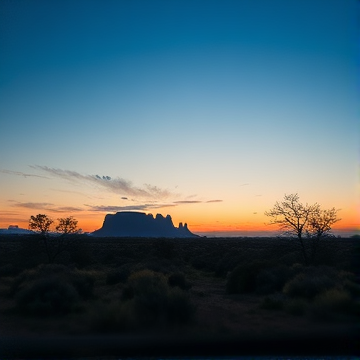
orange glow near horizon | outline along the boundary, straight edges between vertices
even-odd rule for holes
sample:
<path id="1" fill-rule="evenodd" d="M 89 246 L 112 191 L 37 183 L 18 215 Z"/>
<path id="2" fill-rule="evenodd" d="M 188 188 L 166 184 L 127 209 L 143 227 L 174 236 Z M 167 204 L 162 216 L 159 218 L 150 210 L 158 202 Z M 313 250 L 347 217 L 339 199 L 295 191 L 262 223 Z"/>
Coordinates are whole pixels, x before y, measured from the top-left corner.
<path id="1" fill-rule="evenodd" d="M 187 223 L 189 230 L 195 233 L 230 232 L 228 233 L 252 231 L 250 232 L 277 231 L 278 227 L 274 225 L 267 225 L 269 219 L 263 215 L 259 215 L 254 221 L 251 215 L 242 217 L 240 221 L 238 217 L 228 218 L 224 214 L 210 213 L 212 214 L 178 213 L 171 214 L 174 226 L 178 228 L 179 222 Z M 72 214 L 78 222 L 78 228 L 86 232 L 92 232 L 100 228 L 104 222 L 105 213 L 89 213 L 81 212 Z M 347 231 L 345 230 L 358 231 L 360 228 L 356 214 L 349 211 L 347 213 L 339 214 L 342 220 L 333 225 L 333 229 L 339 231 Z M 14 215 L 9 214 L 0 224 L 0 228 L 6 228 L 10 225 L 17 225 L 21 228 L 28 229 L 28 219 L 30 215 L 22 214 L 20 219 L 20 214 Z M 62 215 L 57 213 L 48 215 L 55 220 L 60 217 L 69 216 L 68 214 Z M 165 216 L 169 213 L 166 211 L 157 211 Z M 155 216 L 157 212 L 145 212 L 151 213 Z"/>

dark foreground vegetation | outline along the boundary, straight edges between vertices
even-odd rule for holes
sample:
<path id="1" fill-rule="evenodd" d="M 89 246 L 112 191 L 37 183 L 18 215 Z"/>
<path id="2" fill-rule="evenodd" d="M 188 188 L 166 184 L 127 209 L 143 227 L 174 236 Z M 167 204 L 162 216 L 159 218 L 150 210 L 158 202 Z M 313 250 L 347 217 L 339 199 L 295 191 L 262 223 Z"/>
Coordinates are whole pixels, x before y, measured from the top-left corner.
<path id="1" fill-rule="evenodd" d="M 319 355 L 329 355 L 333 353 L 353 355 L 360 318 L 359 238 L 325 238 L 319 245 L 311 264 L 304 264 L 301 246 L 292 238 L 223 238 L 173 239 L 93 238 L 83 235 L 69 235 L 60 242 L 66 245 L 53 262 L 49 263 L 48 249 L 56 251 L 60 239 L 48 237 L 45 249 L 43 235 L 26 236 L 0 236 L 0 315 L 1 355 L 20 357 L 32 351 L 37 356 L 40 350 L 50 351 L 49 342 L 53 341 L 53 351 L 66 351 L 63 356 L 78 356 L 82 348 L 86 355 L 93 355 L 95 346 L 102 349 L 97 355 L 134 355 L 207 355 L 216 354 L 215 346 L 222 345 L 219 355 L 262 354 L 259 346 L 251 348 L 255 343 L 264 345 L 264 355 L 275 343 L 277 354 L 283 354 L 291 343 L 295 354 L 308 351 L 315 345 Z M 67 337 L 66 346 L 58 337 Z M 46 345 L 41 339 L 51 336 Z M 74 337 L 78 339 L 78 346 L 71 342 Z"/>

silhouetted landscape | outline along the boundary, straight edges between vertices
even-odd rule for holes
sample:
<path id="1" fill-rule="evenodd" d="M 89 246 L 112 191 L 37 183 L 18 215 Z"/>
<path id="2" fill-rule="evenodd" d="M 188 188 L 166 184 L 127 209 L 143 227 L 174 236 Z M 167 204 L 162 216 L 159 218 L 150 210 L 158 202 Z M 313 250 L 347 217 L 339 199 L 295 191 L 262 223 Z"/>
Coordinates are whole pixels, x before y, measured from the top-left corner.
<path id="1" fill-rule="evenodd" d="M 360 360 L 360 232 L 359 199 L 359 2 L 342 0 L 182 0 L 51 1 L 39 0 L 0 0 L 0 359 L 138 360 L 281 359 Z"/>
<path id="2" fill-rule="evenodd" d="M 290 343 L 294 354 L 307 354 L 315 349 L 323 354 L 353 354 L 360 316 L 359 247 L 357 238 L 326 238 L 322 242 L 313 263 L 308 266 L 304 266 L 301 250 L 293 238 L 189 238 L 185 239 L 153 238 L 94 238 L 84 235 L 67 235 L 66 246 L 53 263 L 49 263 L 41 234 L 31 235 L 1 235 L 0 240 L 0 270 L 1 282 L 0 329 L 2 339 L 21 340 L 21 346 L 1 346 L 6 354 L 22 356 L 32 351 L 52 352 L 41 340 L 45 335 L 53 345 L 54 355 L 75 356 L 76 340 L 94 339 L 78 352 L 82 354 L 114 355 L 119 353 L 145 355 L 215 355 L 217 346 L 222 346 L 219 354 L 272 354 L 275 346 L 283 346 L 277 353 L 288 353 Z M 49 246 L 58 247 L 58 237 L 48 237 Z M 263 344 L 263 348 L 254 347 L 254 343 Z M 132 341 L 123 341 L 130 336 Z"/>

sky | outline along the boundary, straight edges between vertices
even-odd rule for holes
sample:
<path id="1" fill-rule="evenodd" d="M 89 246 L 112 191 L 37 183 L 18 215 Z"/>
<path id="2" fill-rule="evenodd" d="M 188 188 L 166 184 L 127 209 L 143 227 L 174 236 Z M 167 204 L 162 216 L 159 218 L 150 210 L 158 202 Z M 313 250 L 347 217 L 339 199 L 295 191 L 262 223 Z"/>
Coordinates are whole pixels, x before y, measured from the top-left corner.
<path id="1" fill-rule="evenodd" d="M 359 175 L 360 148 L 359 143 L 359 2 L 354 0 L 225 0 L 139 1 L 1 0 L 0 6 L 0 229 L 16 224 L 27 229 L 29 217 L 42 212 L 55 219 L 74 215 L 83 231 L 93 231 L 101 227 L 106 214 L 121 211 L 138 211 L 171 216 L 175 225 L 186 222 L 193 233 L 239 235 L 274 230 L 264 213 L 286 194 L 298 193 L 302 202 L 318 203 L 325 209 L 335 207 L 341 220 L 334 228 L 355 233 L 360 230 Z"/>

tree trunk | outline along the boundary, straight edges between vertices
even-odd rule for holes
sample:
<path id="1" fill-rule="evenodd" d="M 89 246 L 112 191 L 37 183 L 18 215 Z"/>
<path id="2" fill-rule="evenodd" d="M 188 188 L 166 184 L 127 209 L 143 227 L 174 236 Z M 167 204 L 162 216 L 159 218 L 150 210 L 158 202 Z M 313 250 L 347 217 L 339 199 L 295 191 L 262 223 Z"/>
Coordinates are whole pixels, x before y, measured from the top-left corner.
<path id="1" fill-rule="evenodd" d="M 306 266 L 309 265 L 308 257 L 306 251 L 306 250 L 301 234 L 299 234 L 298 237 L 299 240 L 301 245 L 303 255 L 305 264 Z"/>

